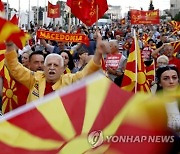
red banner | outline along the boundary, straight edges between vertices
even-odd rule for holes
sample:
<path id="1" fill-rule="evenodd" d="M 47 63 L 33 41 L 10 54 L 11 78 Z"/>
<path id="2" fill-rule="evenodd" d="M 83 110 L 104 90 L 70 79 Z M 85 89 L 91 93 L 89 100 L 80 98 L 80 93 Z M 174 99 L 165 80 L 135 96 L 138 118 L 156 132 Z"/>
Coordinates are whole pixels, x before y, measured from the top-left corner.
<path id="1" fill-rule="evenodd" d="M 131 24 L 158 24 L 160 23 L 159 10 L 144 11 L 136 10 L 131 10 Z"/>
<path id="2" fill-rule="evenodd" d="M 72 14 L 78 18 L 84 23 L 88 26 L 90 26 L 97 21 L 97 5 L 98 7 L 98 19 L 101 18 L 108 9 L 107 1 L 105 0 L 67 0 L 67 4 L 71 9 Z"/>
<path id="3" fill-rule="evenodd" d="M 48 12 L 47 17 L 52 18 L 59 18 L 60 16 L 60 5 L 58 4 L 55 5 L 51 4 L 48 0 Z"/>
<path id="4" fill-rule="evenodd" d="M 88 47 L 89 43 L 89 40 L 87 36 L 83 34 L 75 34 L 65 33 L 53 32 L 41 30 L 38 30 L 37 33 L 37 38 L 44 39 L 53 40 L 61 42 L 74 42 L 83 43 L 87 45 Z"/>

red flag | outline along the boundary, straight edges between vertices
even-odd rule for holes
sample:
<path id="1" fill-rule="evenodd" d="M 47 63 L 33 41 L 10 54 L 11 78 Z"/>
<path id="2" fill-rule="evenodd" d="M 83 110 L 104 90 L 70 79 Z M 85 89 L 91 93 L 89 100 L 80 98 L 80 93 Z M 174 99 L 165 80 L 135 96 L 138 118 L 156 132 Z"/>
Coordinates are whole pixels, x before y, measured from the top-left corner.
<path id="1" fill-rule="evenodd" d="M 147 11 L 137 10 L 131 10 L 131 24 L 159 24 L 160 22 L 159 10 L 151 10 Z"/>
<path id="2" fill-rule="evenodd" d="M 107 1 L 105 0 L 67 0 L 67 4 L 71 9 L 72 14 L 73 14 L 78 18 L 84 23 L 88 26 L 90 26 L 97 21 L 97 15 L 96 10 L 97 12 L 96 6 L 98 6 L 98 19 L 101 18 L 108 9 Z"/>
<path id="3" fill-rule="evenodd" d="M 60 7 L 59 3 L 55 5 L 51 4 L 48 0 L 48 12 L 47 17 L 52 18 L 59 18 L 60 16 Z"/>
<path id="4" fill-rule="evenodd" d="M 0 12 L 4 12 L 4 5 L 2 1 L 0 0 Z"/>
<path id="5" fill-rule="evenodd" d="M 0 17 L 5 18 L 5 11 L 3 2 L 0 0 Z"/>
<path id="6" fill-rule="evenodd" d="M 10 19 L 12 20 L 10 20 L 13 24 L 18 25 L 19 19 L 20 18 L 16 16 L 16 14 Z"/>

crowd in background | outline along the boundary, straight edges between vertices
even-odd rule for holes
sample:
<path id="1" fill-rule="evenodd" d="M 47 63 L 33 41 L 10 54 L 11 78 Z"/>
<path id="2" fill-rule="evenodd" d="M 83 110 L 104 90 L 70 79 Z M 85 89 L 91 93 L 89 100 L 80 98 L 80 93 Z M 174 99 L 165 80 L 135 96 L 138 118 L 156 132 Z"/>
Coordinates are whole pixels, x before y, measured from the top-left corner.
<path id="1" fill-rule="evenodd" d="M 156 77 L 154 81 L 151 85 L 151 89 L 153 93 L 161 89 L 165 90 L 177 88 L 179 84 L 180 60 L 180 52 L 179 50 L 174 53 L 174 47 L 169 43 L 173 42 L 180 41 L 180 32 L 174 33 L 173 27 L 167 22 L 163 22 L 159 25 L 132 25 L 128 22 L 122 25 L 118 22 L 114 22 L 110 25 L 106 24 L 98 28 L 103 40 L 109 42 L 108 45 L 104 43 L 106 52 L 103 55 L 102 68 L 105 75 L 116 84 L 119 86 L 121 86 L 126 65 L 129 54 L 133 40 L 133 29 L 135 29 L 138 40 L 139 46 L 141 50 L 141 55 L 144 63 L 147 67 L 154 63 L 155 65 Z M 76 73 L 84 69 L 84 68 L 94 55 L 95 53 L 97 42 L 96 26 L 88 27 L 82 24 L 77 26 L 71 26 L 70 31 L 65 30 L 60 26 L 51 24 L 47 26 L 45 25 L 41 27 L 37 25 L 30 23 L 30 27 L 31 27 L 28 31 L 31 36 L 31 38 L 27 43 L 25 47 L 21 50 L 17 49 L 18 57 L 19 62 L 25 67 L 29 69 L 34 72 L 40 71 L 44 71 L 44 63 L 45 57 L 51 53 L 56 53 L 62 56 L 64 62 L 63 69 L 64 74 L 72 73 Z M 36 39 L 36 31 L 41 28 L 51 31 L 62 32 L 79 33 L 87 35 L 89 39 L 89 46 L 79 43 L 63 42 L 59 42 L 41 39 Z M 169 118 L 168 126 L 174 129 L 179 132 L 180 119 L 179 110 L 177 110 L 177 103 L 171 104 L 166 105 Z M 0 90 L 2 93 L 2 87 L 3 85 L 2 78 L 0 78 Z M 171 113 L 172 110 L 178 115 L 173 118 Z M 28 95 L 28 91 L 24 91 L 24 95 Z M 2 96 L 1 92 L 0 96 Z"/>

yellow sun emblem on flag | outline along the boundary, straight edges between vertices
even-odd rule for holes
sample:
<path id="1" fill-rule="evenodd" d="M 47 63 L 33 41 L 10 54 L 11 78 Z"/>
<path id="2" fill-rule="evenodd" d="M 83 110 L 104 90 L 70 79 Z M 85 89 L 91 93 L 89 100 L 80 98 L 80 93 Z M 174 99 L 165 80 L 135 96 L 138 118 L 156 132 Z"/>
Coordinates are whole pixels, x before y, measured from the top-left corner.
<path id="1" fill-rule="evenodd" d="M 17 97 L 14 93 L 17 89 L 15 85 L 15 81 L 10 78 L 9 73 L 6 67 L 4 67 L 4 72 L 6 83 L 4 80 L 3 87 L 3 94 L 2 103 L 3 101 L 2 110 L 4 114 L 5 109 L 9 108 L 8 109 L 9 111 L 13 109 L 12 104 L 15 103 L 17 104 L 18 103 L 17 101 Z"/>

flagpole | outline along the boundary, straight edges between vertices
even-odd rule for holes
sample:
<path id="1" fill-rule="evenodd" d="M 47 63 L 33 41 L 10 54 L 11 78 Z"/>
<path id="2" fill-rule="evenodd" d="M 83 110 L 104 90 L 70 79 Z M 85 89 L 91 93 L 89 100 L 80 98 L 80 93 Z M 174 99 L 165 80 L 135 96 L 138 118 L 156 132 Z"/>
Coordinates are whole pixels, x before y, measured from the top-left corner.
<path id="1" fill-rule="evenodd" d="M 6 17 L 7 21 L 9 18 L 9 0 L 7 0 L 7 11 L 6 14 L 7 12 Z"/>
<path id="2" fill-rule="evenodd" d="M 69 12 L 69 18 L 68 16 L 69 20 L 68 19 L 69 22 L 68 29 L 68 33 L 70 33 L 71 29 L 71 8 Z"/>
<path id="3" fill-rule="evenodd" d="M 29 8 L 28 20 L 28 27 L 30 30 L 30 0 L 29 1 L 29 6 L 28 10 Z"/>
<path id="4" fill-rule="evenodd" d="M 98 9 L 99 11 L 98 5 L 96 5 L 96 30 L 98 30 Z"/>
<path id="5" fill-rule="evenodd" d="M 19 27 L 21 27 L 21 18 L 20 15 L 21 17 L 20 11 L 21 7 L 20 9 L 20 0 L 19 1 Z"/>
<path id="6" fill-rule="evenodd" d="M 138 70 L 137 66 L 138 67 L 137 63 L 138 59 L 137 54 L 137 47 L 136 42 L 137 44 L 136 32 L 134 28 L 134 35 L 133 33 L 134 37 L 135 49 L 135 75 L 136 73 L 135 78 L 135 94 L 137 91 L 137 86 L 138 76 L 137 72 L 138 74 L 137 68 Z"/>
<path id="7" fill-rule="evenodd" d="M 46 0 L 45 1 L 45 10 L 44 8 L 45 11 L 44 14 L 47 14 L 45 13 L 46 11 L 47 13 L 46 4 Z M 44 17 L 44 24 L 46 24 L 46 20 L 47 18 L 46 17 L 47 15 Z"/>
<path id="8" fill-rule="evenodd" d="M 39 21 L 38 17 L 39 13 L 39 0 L 37 0 L 37 24 L 39 24 L 38 19 Z"/>

